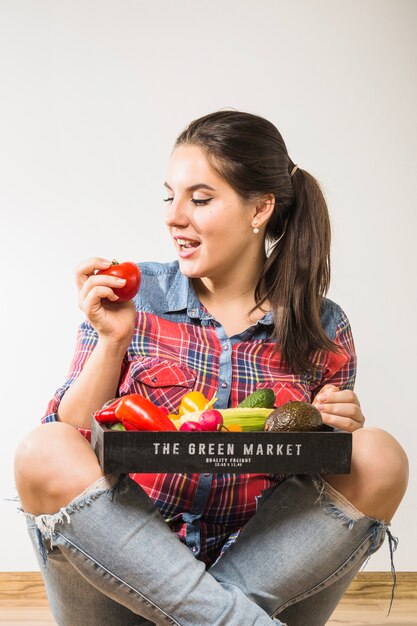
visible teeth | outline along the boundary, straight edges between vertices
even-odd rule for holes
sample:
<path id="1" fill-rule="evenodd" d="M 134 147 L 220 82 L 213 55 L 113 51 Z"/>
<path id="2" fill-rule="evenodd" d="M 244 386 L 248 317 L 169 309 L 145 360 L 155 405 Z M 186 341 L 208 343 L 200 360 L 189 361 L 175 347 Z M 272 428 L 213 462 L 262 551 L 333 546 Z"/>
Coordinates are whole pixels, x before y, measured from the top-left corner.
<path id="1" fill-rule="evenodd" d="M 193 243 L 197 243 L 189 240 L 179 239 L 177 239 L 177 242 L 181 247 L 188 248 L 193 246 Z"/>

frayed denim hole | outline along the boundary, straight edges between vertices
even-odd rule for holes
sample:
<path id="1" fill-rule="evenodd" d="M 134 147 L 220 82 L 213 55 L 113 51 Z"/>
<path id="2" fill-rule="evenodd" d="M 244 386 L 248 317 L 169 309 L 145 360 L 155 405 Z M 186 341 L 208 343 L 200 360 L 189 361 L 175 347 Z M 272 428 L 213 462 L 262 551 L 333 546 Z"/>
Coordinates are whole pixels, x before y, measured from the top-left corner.
<path id="1" fill-rule="evenodd" d="M 352 513 L 356 510 L 343 495 L 334 490 L 336 494 L 340 495 L 341 502 L 334 502 L 327 490 L 326 483 L 319 474 L 315 477 L 312 477 L 313 484 L 318 492 L 318 496 L 316 501 L 323 509 L 325 513 L 336 519 L 340 519 L 343 523 L 347 525 L 349 530 L 351 530 L 357 522 L 365 516 L 358 511 L 358 515 L 356 519 L 349 515 L 346 511 L 342 510 L 343 504 L 343 499 L 347 500 L 345 505 L 352 509 Z"/>
<path id="2" fill-rule="evenodd" d="M 387 616 L 388 617 L 392 607 L 397 581 L 393 553 L 397 549 L 399 541 L 398 538 L 393 536 L 388 528 L 388 524 L 379 520 L 366 516 L 358 511 L 361 517 L 357 519 L 353 519 L 343 511 L 332 501 L 327 492 L 325 482 L 320 475 L 312 478 L 314 485 L 319 493 L 317 500 L 323 507 L 324 511 L 335 518 L 341 519 L 347 524 L 349 529 L 352 529 L 355 523 L 366 517 L 374 522 L 371 531 L 371 544 L 367 553 L 367 558 L 362 568 L 363 570 L 371 556 L 382 544 L 386 533 L 388 535 L 391 567 L 393 582 L 391 593 L 391 598 Z M 353 510 L 356 508 L 351 505 Z"/>
<path id="3" fill-rule="evenodd" d="M 51 549 L 54 545 L 54 534 L 56 537 L 55 528 L 56 524 L 72 523 L 70 517 L 74 512 L 81 511 L 87 505 L 91 505 L 96 499 L 105 494 L 110 494 L 111 499 L 118 483 L 110 487 L 100 487 L 94 490 L 94 486 L 88 488 L 67 505 L 54 514 L 41 514 L 36 516 L 32 514 L 24 513 L 29 519 L 33 520 L 37 527 L 41 533 L 43 538 L 50 541 Z"/>
<path id="4" fill-rule="evenodd" d="M 34 547 L 38 552 L 40 556 L 42 562 L 42 566 L 45 567 L 47 561 L 48 553 L 48 549 L 45 544 L 45 540 L 35 520 L 36 518 L 31 514 L 25 513 L 22 508 L 19 512 L 21 512 L 26 518 L 27 528 L 28 532 L 34 534 L 34 540 L 36 545 Z"/>
<path id="5" fill-rule="evenodd" d="M 397 549 L 399 541 L 398 537 L 394 537 L 391 533 L 388 528 L 385 528 L 385 531 L 388 536 L 390 554 L 391 570 L 393 581 L 391 592 L 391 598 L 387 616 L 388 617 L 390 613 L 393 604 L 395 592 L 395 588 L 397 584 L 397 579 L 395 570 L 393 553 Z"/>
<path id="6" fill-rule="evenodd" d="M 371 544 L 368 550 L 368 555 L 369 557 L 380 548 L 385 538 L 385 534 L 388 533 L 390 534 L 388 530 L 387 525 L 383 522 L 376 520 L 371 530 L 372 531 L 371 538 Z M 390 545 L 390 551 L 392 557 L 391 547 Z M 396 545 L 394 549 L 396 549 Z"/>
<path id="7" fill-rule="evenodd" d="M 11 498 L 2 498 L 2 501 L 7 502 L 20 503 L 20 499 L 18 495 Z"/>
<path id="8" fill-rule="evenodd" d="M 42 534 L 38 527 L 35 527 L 35 531 L 36 539 L 38 550 L 42 560 L 43 567 L 45 567 L 46 566 L 48 551 L 45 545 Z"/>
<path id="9" fill-rule="evenodd" d="M 397 578 L 394 563 L 394 559 L 393 552 L 397 549 L 399 541 L 398 538 L 393 536 L 384 522 L 376 522 L 372 529 L 372 543 L 368 551 L 367 558 L 361 570 L 365 568 L 372 554 L 381 547 L 386 533 L 388 536 L 390 556 L 391 571 L 393 582 L 389 607 L 387 614 L 388 618 L 393 604 L 396 585 L 397 587 Z M 380 538 L 377 537 L 380 533 Z"/>

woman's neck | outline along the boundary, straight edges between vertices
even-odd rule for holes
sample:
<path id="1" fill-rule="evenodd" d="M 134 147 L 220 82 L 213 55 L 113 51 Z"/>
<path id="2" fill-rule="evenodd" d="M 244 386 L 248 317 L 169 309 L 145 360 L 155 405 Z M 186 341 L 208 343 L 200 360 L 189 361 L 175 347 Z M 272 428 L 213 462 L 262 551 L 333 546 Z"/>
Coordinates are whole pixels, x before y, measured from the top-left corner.
<path id="1" fill-rule="evenodd" d="M 249 310 L 254 306 L 255 302 L 254 293 L 256 284 L 250 284 L 246 281 L 227 283 L 228 282 L 216 283 L 207 278 L 202 279 L 198 278 L 193 280 L 193 284 L 196 292 L 200 300 L 207 306 L 223 306 L 227 307 L 231 305 L 240 306 Z"/>
<path id="2" fill-rule="evenodd" d="M 216 273 L 216 275 L 197 278 L 193 278 L 193 284 L 197 294 L 201 298 L 206 302 L 218 305 L 234 302 L 244 305 L 248 305 L 248 311 L 255 305 L 255 289 L 266 260 L 263 254 L 261 258 L 256 259 L 256 257 L 245 263 L 244 259 L 229 270 L 225 269 Z"/>
<path id="3" fill-rule="evenodd" d="M 256 304 L 255 297 L 255 290 L 257 278 L 240 275 L 239 279 L 216 281 L 206 278 L 193 279 L 194 288 L 200 301 L 214 318 L 223 325 L 228 336 L 240 333 L 260 319 L 269 309 L 269 304 L 265 303 L 260 307 L 254 309 Z"/>

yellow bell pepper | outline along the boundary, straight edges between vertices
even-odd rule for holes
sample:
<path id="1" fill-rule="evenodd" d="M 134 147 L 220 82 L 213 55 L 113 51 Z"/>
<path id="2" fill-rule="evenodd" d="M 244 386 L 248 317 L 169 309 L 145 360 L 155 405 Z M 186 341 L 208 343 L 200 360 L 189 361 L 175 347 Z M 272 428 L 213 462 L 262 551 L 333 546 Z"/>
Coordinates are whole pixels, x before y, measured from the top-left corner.
<path id="1" fill-rule="evenodd" d="M 198 411 L 202 411 L 211 408 L 216 400 L 216 397 L 209 401 L 202 393 L 198 391 L 192 391 L 183 396 L 178 411 L 180 417 L 187 413 Z"/>

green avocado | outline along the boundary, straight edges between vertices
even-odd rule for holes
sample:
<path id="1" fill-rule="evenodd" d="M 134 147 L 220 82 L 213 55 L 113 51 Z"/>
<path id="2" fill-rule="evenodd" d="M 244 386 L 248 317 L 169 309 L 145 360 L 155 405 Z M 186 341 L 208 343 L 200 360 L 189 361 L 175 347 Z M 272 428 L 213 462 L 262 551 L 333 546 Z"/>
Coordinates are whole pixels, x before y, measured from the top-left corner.
<path id="1" fill-rule="evenodd" d="M 323 424 L 320 412 L 311 404 L 300 401 L 291 401 L 282 405 L 273 411 L 268 417 L 265 422 L 264 430 L 269 432 L 292 431 L 315 431 L 322 430 Z"/>
<path id="2" fill-rule="evenodd" d="M 276 398 L 273 390 L 269 388 L 264 389 L 259 389 L 254 392 L 245 398 L 238 406 L 240 408 L 273 408 Z"/>

